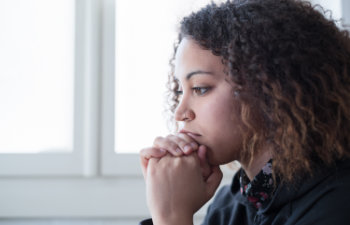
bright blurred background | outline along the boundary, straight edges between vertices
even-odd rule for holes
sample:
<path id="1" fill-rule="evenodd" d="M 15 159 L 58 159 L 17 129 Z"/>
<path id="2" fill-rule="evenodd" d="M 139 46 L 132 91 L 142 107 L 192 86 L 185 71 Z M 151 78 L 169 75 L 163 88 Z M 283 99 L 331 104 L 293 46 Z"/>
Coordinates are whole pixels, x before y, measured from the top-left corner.
<path id="1" fill-rule="evenodd" d="M 145 201 L 143 180 L 140 171 L 137 153 L 142 148 L 151 145 L 154 137 L 167 134 L 165 87 L 169 70 L 169 60 L 172 56 L 178 23 L 182 17 L 210 2 L 209 0 L 12 0 L 0 0 L 0 151 L 0 225 L 80 224 L 103 225 L 116 224 L 137 224 L 140 220 L 149 216 Z M 332 11 L 332 17 L 336 19 L 344 18 L 345 23 L 350 23 L 350 2 L 346 0 L 313 0 L 312 4 L 319 4 Z M 205 207 L 196 215 L 196 224 L 200 222 L 205 212 Z M 233 172 L 228 170 L 223 183 L 229 183 Z"/>

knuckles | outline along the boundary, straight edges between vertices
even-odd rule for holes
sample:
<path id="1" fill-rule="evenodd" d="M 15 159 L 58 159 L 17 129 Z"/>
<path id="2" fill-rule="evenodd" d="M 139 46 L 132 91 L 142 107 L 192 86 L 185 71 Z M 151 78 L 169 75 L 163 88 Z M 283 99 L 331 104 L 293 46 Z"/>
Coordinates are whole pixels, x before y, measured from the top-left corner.
<path id="1" fill-rule="evenodd" d="M 173 137 L 175 135 L 170 134 L 165 137 L 168 139 L 169 139 Z"/>
<path id="2" fill-rule="evenodd" d="M 168 156 L 162 158 L 161 160 L 164 165 L 164 168 L 167 169 L 172 169 L 183 168 L 192 169 L 199 168 L 200 164 L 198 158 L 197 160 L 194 154 L 192 154 L 192 155 L 180 157 L 176 157 Z"/>
<path id="3" fill-rule="evenodd" d="M 142 155 L 145 155 L 145 153 L 149 152 L 151 149 L 152 148 L 144 148 L 142 149 L 138 152 Z"/>
<path id="4" fill-rule="evenodd" d="M 153 144 L 155 145 L 163 140 L 164 138 L 160 136 L 157 136 L 154 140 Z"/>

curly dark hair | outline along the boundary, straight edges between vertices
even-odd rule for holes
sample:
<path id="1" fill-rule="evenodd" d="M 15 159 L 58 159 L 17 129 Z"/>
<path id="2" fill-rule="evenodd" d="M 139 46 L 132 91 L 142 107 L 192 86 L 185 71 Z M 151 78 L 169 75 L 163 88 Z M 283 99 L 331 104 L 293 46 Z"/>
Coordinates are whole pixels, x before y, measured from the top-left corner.
<path id="1" fill-rule="evenodd" d="M 250 131 L 244 137 L 242 158 L 250 163 L 259 151 L 259 144 L 267 141 L 272 145 L 273 167 L 274 174 L 286 181 L 291 181 L 305 174 L 311 174 L 317 167 L 332 166 L 337 160 L 350 156 L 350 45 L 349 32 L 338 28 L 334 20 L 326 18 L 322 7 L 315 8 L 309 2 L 296 0 L 236 0 L 218 4 L 212 3 L 182 20 L 177 44 L 175 47 L 174 56 L 178 45 L 185 36 L 194 40 L 204 48 L 210 50 L 213 54 L 221 57 L 228 77 L 241 88 L 237 90 L 241 104 L 241 118 Z M 179 85 L 174 78 L 173 58 L 170 62 L 172 69 L 169 75 L 168 87 L 170 95 L 170 110 L 174 113 L 178 103 L 176 92 Z M 263 127 L 252 122 L 250 115 L 257 110 L 263 119 Z"/>

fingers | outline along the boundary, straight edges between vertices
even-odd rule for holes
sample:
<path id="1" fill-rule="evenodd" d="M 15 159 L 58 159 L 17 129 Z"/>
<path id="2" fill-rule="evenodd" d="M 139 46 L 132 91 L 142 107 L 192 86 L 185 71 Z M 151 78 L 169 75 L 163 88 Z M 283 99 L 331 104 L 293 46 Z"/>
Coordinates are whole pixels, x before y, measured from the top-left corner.
<path id="1" fill-rule="evenodd" d="M 171 154 L 174 156 L 180 156 L 184 154 L 188 155 L 189 154 L 198 149 L 198 144 L 192 138 L 185 134 L 181 133 L 180 133 L 176 135 L 169 135 L 166 137 L 158 137 L 154 140 L 153 147 L 166 150 Z"/>
<path id="2" fill-rule="evenodd" d="M 178 138 L 179 138 L 179 145 L 180 147 L 186 155 L 188 155 L 192 153 L 197 150 L 199 145 L 197 143 L 193 138 L 184 133 L 178 133 L 178 134 L 173 136 L 174 140 Z"/>
<path id="3" fill-rule="evenodd" d="M 173 141 L 168 138 L 160 137 L 158 137 L 154 140 L 153 147 L 166 150 L 167 151 L 171 154 L 175 156 L 179 156 L 183 154 L 182 150 L 179 147 L 177 143 Z"/>
<path id="4" fill-rule="evenodd" d="M 206 182 L 207 179 L 210 175 L 212 171 L 211 172 L 211 167 L 208 162 L 207 157 L 206 155 L 207 151 L 206 147 L 204 145 L 200 145 L 197 154 L 199 159 L 202 172 L 203 177 Z"/>
<path id="5" fill-rule="evenodd" d="M 164 149 L 160 149 L 149 147 L 151 148 L 146 148 L 141 150 L 140 153 L 140 157 L 142 172 L 145 179 L 146 179 L 147 169 L 148 162 L 150 158 L 160 158 L 166 155 L 166 151 Z"/>
<path id="6" fill-rule="evenodd" d="M 208 178 L 206 182 L 207 184 L 207 190 L 208 198 L 211 198 L 214 194 L 220 183 L 222 179 L 223 175 L 221 171 L 219 166 L 213 166 L 211 169 L 212 173 L 211 174 Z"/>

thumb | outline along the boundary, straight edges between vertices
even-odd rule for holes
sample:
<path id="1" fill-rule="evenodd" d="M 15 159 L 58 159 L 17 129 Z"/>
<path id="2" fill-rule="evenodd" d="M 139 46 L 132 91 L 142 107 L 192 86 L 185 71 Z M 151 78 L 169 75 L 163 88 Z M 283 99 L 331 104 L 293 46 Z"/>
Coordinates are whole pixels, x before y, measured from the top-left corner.
<path id="1" fill-rule="evenodd" d="M 208 178 L 206 182 L 206 187 L 209 200 L 214 194 L 220 183 L 222 179 L 223 175 L 221 171 L 219 166 L 214 166 L 211 168 L 212 172 Z"/>

